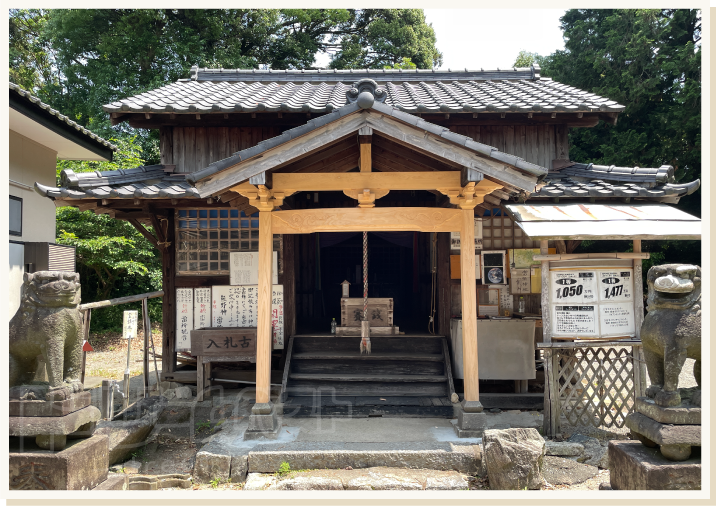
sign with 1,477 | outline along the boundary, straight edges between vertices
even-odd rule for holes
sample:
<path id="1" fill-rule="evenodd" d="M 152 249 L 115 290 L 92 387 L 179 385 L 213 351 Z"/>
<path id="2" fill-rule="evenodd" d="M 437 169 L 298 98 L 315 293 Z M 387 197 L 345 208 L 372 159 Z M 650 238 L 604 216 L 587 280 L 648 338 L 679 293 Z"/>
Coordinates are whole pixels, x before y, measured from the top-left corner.
<path id="1" fill-rule="evenodd" d="M 553 321 L 553 336 L 558 337 L 583 338 L 614 337 L 635 336 L 633 269 L 626 267 L 576 267 L 551 270 L 550 277 L 550 302 Z"/>

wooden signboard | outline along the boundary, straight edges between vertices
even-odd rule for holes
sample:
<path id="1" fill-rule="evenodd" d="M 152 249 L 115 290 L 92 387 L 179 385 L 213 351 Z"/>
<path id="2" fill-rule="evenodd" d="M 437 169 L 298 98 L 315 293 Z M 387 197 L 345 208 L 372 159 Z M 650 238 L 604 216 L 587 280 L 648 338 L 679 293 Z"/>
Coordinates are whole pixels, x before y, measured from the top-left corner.
<path id="1" fill-rule="evenodd" d="M 367 317 L 371 327 L 393 327 L 393 298 L 368 298 Z M 360 327 L 362 319 L 364 299 L 360 298 L 341 298 L 341 327 Z"/>
<path id="2" fill-rule="evenodd" d="M 193 307 L 193 288 L 176 288 L 176 351 L 182 351 L 189 350 L 191 346 L 190 335 L 191 330 L 194 328 L 193 321 L 194 312 Z"/>
<path id="3" fill-rule="evenodd" d="M 258 323 L 258 285 L 238 286 L 217 285 L 212 287 L 212 302 L 211 321 L 213 327 L 256 327 Z M 284 314 L 283 285 L 272 285 L 272 298 L 271 321 L 273 329 L 273 349 L 284 349 Z"/>
<path id="4" fill-rule="evenodd" d="M 250 360 L 256 356 L 256 344 L 257 328 L 208 328 L 191 331 L 191 354 L 198 357 L 245 357 Z"/>

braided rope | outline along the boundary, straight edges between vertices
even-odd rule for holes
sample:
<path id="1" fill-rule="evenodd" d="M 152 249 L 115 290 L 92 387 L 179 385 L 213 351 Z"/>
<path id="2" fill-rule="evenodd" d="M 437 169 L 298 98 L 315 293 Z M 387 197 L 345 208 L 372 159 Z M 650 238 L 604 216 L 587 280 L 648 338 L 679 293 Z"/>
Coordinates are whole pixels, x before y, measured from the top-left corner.
<path id="1" fill-rule="evenodd" d="M 367 231 L 363 231 L 363 270 L 364 292 L 363 321 L 367 321 L 368 293 L 368 250 L 367 235 Z"/>

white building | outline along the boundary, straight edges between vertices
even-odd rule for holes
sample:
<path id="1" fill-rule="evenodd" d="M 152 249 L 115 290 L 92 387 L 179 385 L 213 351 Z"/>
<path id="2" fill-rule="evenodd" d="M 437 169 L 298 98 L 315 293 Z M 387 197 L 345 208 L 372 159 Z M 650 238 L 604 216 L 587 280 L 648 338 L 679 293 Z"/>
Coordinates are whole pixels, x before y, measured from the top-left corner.
<path id="1" fill-rule="evenodd" d="M 74 249 L 56 245 L 55 208 L 52 202 L 34 191 L 34 182 L 56 186 L 56 159 L 110 161 L 116 147 L 63 115 L 18 86 L 10 82 L 9 92 L 9 318 L 13 316 L 19 307 L 23 274 L 27 270 L 74 270 Z"/>

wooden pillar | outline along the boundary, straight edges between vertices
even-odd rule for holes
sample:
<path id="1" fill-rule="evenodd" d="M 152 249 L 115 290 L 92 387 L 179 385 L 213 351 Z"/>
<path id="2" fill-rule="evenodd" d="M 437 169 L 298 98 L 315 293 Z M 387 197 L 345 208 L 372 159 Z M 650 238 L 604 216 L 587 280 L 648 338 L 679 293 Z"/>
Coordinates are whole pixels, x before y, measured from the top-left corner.
<path id="1" fill-rule="evenodd" d="M 256 403 L 268 403 L 270 399 L 270 382 L 272 339 L 271 313 L 272 277 L 272 247 L 273 241 L 271 212 L 259 211 L 259 242 L 258 247 L 259 251 L 258 276 L 257 352 L 256 363 Z"/>
<path id="2" fill-rule="evenodd" d="M 175 251 L 176 245 L 174 221 L 174 213 L 171 209 L 166 217 L 168 221 L 166 241 L 171 243 L 162 250 L 162 267 L 163 271 L 162 286 L 164 293 L 162 305 L 163 318 L 162 349 L 162 375 L 174 372 L 176 368 L 176 358 L 175 335 L 176 328 L 175 279 Z"/>
<path id="3" fill-rule="evenodd" d="M 479 401 L 478 351 L 477 344 L 477 325 L 475 261 L 474 230 L 474 209 L 463 209 L 462 213 L 461 244 L 461 277 L 463 348 L 464 390 L 464 400 L 469 401 Z"/>

